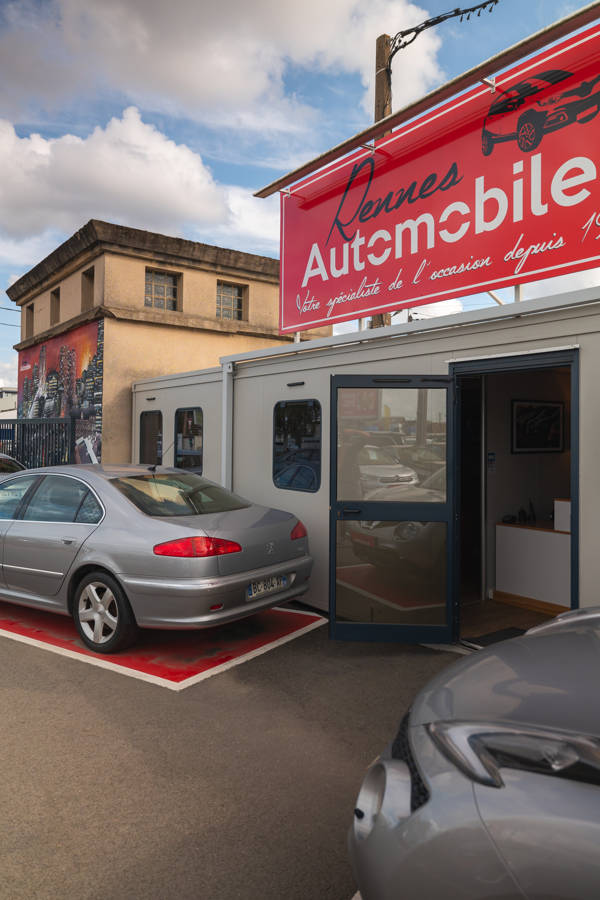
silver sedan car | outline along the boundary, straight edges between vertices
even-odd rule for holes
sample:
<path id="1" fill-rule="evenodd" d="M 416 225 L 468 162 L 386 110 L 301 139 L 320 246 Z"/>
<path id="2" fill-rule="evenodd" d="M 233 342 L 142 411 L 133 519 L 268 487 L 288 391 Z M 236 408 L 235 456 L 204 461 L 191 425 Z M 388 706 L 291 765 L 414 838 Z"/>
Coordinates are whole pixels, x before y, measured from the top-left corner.
<path id="1" fill-rule="evenodd" d="M 95 652 L 113 653 L 133 643 L 139 628 L 199 629 L 235 620 L 304 594 L 312 566 L 306 529 L 293 514 L 254 504 L 196 474 L 181 470 L 142 466 L 108 466 L 92 465 L 28 469 L 0 480 L 0 533 L 2 549 L 1 600 L 73 616 L 82 641 Z"/>
<path id="2" fill-rule="evenodd" d="M 600 708 L 597 679 L 600 672 L 600 607 L 562 615 L 520 637 L 503 641 L 446 668 L 418 694 L 393 743 L 369 769 L 359 794 L 349 839 L 351 861 L 363 900 L 439 900 L 596 900 L 600 895 Z"/>

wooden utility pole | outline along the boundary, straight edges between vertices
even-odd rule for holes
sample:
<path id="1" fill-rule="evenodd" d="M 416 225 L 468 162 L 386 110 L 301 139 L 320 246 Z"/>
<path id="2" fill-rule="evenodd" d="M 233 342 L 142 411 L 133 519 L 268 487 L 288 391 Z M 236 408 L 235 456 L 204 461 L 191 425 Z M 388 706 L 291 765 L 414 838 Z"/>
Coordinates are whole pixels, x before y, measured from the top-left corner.
<path id="1" fill-rule="evenodd" d="M 391 71 L 390 62 L 391 40 L 390 35 L 384 34 L 377 37 L 376 48 L 376 52 L 375 95 L 374 120 L 376 122 L 391 114 Z"/>
<path id="2" fill-rule="evenodd" d="M 384 34 L 377 37 L 376 48 L 375 97 L 374 112 L 374 121 L 376 122 L 391 114 L 391 70 L 390 61 L 391 39 L 389 35 Z M 385 326 L 391 325 L 391 312 L 372 315 L 369 325 L 370 329 Z"/>

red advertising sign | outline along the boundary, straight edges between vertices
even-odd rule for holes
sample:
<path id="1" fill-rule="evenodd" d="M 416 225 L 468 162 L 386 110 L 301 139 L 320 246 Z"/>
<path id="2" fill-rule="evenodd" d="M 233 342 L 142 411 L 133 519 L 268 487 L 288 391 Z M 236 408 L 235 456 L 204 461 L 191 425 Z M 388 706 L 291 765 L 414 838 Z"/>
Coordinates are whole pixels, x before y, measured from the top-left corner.
<path id="1" fill-rule="evenodd" d="M 525 61 L 498 77 L 494 89 L 482 84 L 405 125 L 371 149 L 363 149 L 306 178 L 281 198 L 281 332 L 291 332 L 563 274 L 600 266 L 600 26 L 595 26 Z"/>
<path id="2" fill-rule="evenodd" d="M 380 391 L 376 389 L 361 388 L 360 390 L 343 390 L 339 392 L 339 408 L 338 413 L 340 417 L 344 419 L 355 418 L 365 419 L 378 417 L 380 412 L 379 407 Z"/>

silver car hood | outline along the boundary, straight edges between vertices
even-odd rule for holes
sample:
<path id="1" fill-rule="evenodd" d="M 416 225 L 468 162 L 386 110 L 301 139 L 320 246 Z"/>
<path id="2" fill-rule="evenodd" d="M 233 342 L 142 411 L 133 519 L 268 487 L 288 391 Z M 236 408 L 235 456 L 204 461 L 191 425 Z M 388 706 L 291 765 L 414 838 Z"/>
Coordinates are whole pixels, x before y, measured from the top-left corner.
<path id="1" fill-rule="evenodd" d="M 396 476 L 405 477 L 409 476 L 412 477 L 416 475 L 414 470 L 400 463 L 392 463 L 388 464 L 360 464 L 360 473 L 376 477 L 387 477 Z"/>
<path id="2" fill-rule="evenodd" d="M 598 698 L 598 680 L 600 673 L 600 608 L 557 619 L 520 637 L 505 641 L 471 655 L 442 671 L 416 697 L 411 710 L 410 725 L 416 725 L 445 720 L 457 720 L 518 723 L 573 731 L 600 736 L 600 702 Z"/>

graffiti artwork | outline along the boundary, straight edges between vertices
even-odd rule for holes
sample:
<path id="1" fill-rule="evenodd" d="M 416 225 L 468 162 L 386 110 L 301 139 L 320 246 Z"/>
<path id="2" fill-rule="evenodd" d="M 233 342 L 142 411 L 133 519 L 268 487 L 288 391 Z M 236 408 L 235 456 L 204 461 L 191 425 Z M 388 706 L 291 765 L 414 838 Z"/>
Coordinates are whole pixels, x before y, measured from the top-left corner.
<path id="1" fill-rule="evenodd" d="M 85 463 L 101 462 L 104 322 L 100 320 L 83 326 L 63 335 L 58 336 L 19 353 L 18 392 L 18 418 L 30 419 L 69 417 L 74 421 L 76 446 L 76 462 Z"/>

